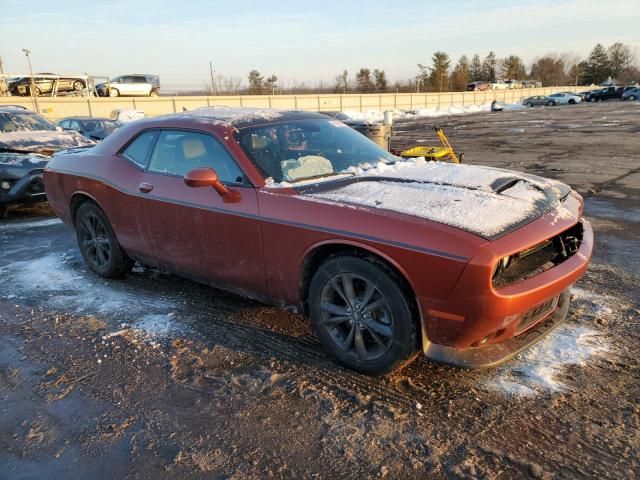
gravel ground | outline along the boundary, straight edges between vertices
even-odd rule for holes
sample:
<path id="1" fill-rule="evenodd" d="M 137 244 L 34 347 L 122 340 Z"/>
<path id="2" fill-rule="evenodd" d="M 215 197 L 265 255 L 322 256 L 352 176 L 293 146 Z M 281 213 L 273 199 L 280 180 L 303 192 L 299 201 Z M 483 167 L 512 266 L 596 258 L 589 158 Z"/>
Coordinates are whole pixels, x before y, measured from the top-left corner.
<path id="1" fill-rule="evenodd" d="M 596 252 L 588 274 L 574 287 L 569 321 L 552 335 L 497 370 L 464 371 L 419 359 L 399 373 L 379 380 L 341 369 L 326 358 L 304 318 L 139 265 L 123 281 L 104 281 L 89 273 L 77 252 L 73 233 L 43 208 L 18 210 L 0 224 L 0 478 L 8 478 L 328 478 L 634 478 L 640 470 L 640 371 L 638 363 L 640 280 L 640 103 L 607 103 L 446 117 L 438 119 L 456 150 L 465 152 L 465 162 L 512 168 L 559 179 L 573 185 L 586 199 L 586 214 L 596 230 Z M 397 121 L 394 148 L 438 143 L 427 118 Z"/>

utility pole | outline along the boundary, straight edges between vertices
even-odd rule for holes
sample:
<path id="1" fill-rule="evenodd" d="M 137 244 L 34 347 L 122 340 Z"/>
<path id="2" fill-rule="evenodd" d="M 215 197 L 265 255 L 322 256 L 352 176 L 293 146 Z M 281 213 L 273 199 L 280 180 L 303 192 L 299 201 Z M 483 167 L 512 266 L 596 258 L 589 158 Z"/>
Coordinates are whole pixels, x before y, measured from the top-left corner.
<path id="1" fill-rule="evenodd" d="M 210 63 L 210 70 L 211 80 L 212 90 L 212 94 L 215 95 L 215 83 L 213 66 L 211 60 Z"/>
<path id="2" fill-rule="evenodd" d="M 29 69 L 31 77 L 31 86 L 30 91 L 35 104 L 36 112 L 40 114 L 40 110 L 38 100 L 38 96 L 36 90 L 35 80 L 33 74 L 30 58 L 31 51 L 27 49 L 22 49 L 26 56 L 28 60 Z"/>

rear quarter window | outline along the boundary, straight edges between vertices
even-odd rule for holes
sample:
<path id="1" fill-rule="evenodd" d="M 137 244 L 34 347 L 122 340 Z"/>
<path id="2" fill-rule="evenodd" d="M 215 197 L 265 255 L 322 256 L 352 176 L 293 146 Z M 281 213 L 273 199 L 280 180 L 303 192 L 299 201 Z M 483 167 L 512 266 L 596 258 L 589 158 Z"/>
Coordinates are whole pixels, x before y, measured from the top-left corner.
<path id="1" fill-rule="evenodd" d="M 147 166 L 150 153 L 153 148 L 156 139 L 159 133 L 155 131 L 151 131 L 147 132 L 144 132 L 139 135 L 123 149 L 120 155 L 143 169 Z"/>

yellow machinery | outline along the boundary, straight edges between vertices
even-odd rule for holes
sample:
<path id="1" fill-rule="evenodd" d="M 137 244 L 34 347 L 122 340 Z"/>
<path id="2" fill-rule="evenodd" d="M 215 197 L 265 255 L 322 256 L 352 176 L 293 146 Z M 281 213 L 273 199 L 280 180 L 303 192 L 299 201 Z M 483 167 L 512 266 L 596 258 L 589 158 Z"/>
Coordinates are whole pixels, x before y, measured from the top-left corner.
<path id="1" fill-rule="evenodd" d="M 448 158 L 451 163 L 462 163 L 464 155 L 463 153 L 458 154 L 454 151 L 442 129 L 435 125 L 435 130 L 443 145 L 444 146 L 418 146 L 401 152 L 400 157 L 409 158 L 423 157 L 428 160 L 437 161 L 444 161 Z"/>

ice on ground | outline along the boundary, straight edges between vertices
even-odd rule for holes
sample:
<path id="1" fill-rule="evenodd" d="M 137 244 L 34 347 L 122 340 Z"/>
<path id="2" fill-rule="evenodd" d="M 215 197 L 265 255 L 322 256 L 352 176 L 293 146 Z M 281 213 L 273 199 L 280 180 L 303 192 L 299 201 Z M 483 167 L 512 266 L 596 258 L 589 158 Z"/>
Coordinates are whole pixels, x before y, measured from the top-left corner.
<path id="1" fill-rule="evenodd" d="M 0 224 L 0 232 L 26 230 L 37 228 L 41 228 L 46 227 L 57 225 L 62 223 L 61 219 L 55 218 L 50 219 L 34 221 L 20 222 L 15 222 Z"/>
<path id="2" fill-rule="evenodd" d="M 575 365 L 586 367 L 593 358 L 611 352 L 612 348 L 604 335 L 592 328 L 572 323 L 568 323 L 561 326 L 535 345 L 511 361 L 497 369 L 495 374 L 485 384 L 491 389 L 518 396 L 532 396 L 545 392 L 561 392 L 571 389 L 561 380 L 561 373 L 567 365 Z M 607 318 L 613 314 L 613 310 L 609 305 L 608 297 L 573 287 L 572 292 L 573 301 L 578 311 L 582 307 L 587 318 Z"/>
<path id="3" fill-rule="evenodd" d="M 150 293 L 132 292 L 126 291 L 126 284 L 115 281 L 105 281 L 87 271 L 84 266 L 79 268 L 70 264 L 68 258 L 57 254 L 52 254 L 28 261 L 16 262 L 0 269 L 0 275 L 4 281 L 0 285 L 0 294 L 8 295 L 27 296 L 39 295 L 47 299 L 50 306 L 81 314 L 104 314 L 116 317 L 133 318 L 142 318 L 149 315 L 162 314 L 173 311 L 173 303 Z"/>
<path id="4" fill-rule="evenodd" d="M 166 337 L 175 335 L 184 331 L 185 326 L 177 321 L 173 313 L 167 314 L 154 314 L 146 315 L 132 325 L 133 329 L 140 331 L 145 335 L 152 338 Z"/>

